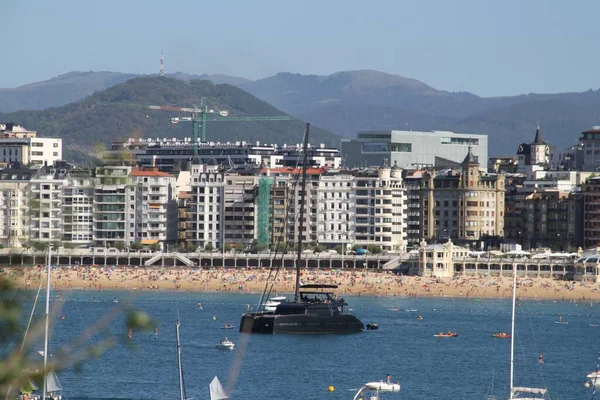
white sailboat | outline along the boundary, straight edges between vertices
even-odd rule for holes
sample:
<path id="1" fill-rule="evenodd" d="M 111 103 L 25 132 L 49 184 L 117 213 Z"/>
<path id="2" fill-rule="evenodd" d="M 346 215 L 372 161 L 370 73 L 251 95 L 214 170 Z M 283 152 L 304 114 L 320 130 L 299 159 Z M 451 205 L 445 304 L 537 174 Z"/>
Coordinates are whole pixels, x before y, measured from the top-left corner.
<path id="1" fill-rule="evenodd" d="M 547 389 L 543 388 L 535 388 L 514 386 L 514 349 L 515 327 L 515 313 L 516 301 L 517 279 L 517 268 L 515 264 L 513 271 L 513 286 L 512 309 L 511 332 L 511 346 L 510 369 L 510 394 L 509 399 L 533 400 L 546 399 Z"/>
<path id="2" fill-rule="evenodd" d="M 228 400 L 229 398 L 219 380 L 217 376 L 215 376 L 213 380 L 211 382 L 209 386 L 210 392 L 210 400 Z"/>

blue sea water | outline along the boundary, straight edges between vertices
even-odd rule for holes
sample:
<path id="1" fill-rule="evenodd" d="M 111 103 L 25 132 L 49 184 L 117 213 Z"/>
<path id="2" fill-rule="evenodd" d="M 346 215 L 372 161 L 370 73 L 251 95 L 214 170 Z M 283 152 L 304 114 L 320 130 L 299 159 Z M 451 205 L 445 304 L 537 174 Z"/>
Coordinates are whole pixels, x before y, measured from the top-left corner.
<path id="1" fill-rule="evenodd" d="M 247 302 L 256 306 L 259 295 L 158 292 L 74 292 L 62 293 L 62 300 L 53 303 L 66 318 L 55 320 L 50 349 L 66 345 L 114 308 L 128 302 L 135 308 L 146 312 L 158 321 L 158 338 L 151 332 L 134 332 L 130 347 L 120 343 L 106 351 L 102 356 L 85 362 L 81 371 L 67 370 L 60 373 L 64 399 L 176 399 L 179 395 L 175 337 L 175 323 L 179 312 L 186 389 L 187 397 L 197 400 L 209 398 L 208 385 L 216 374 L 234 399 L 352 399 L 356 389 L 366 382 L 383 379 L 388 373 L 403 386 L 399 394 L 389 394 L 383 398 L 414 399 L 484 399 L 494 378 L 493 392 L 499 399 L 508 397 L 510 339 L 492 339 L 492 332 L 510 331 L 510 301 L 477 299 L 423 299 L 392 297 L 360 297 L 346 298 L 364 323 L 379 323 L 380 330 L 348 335 L 244 335 L 237 332 L 240 315 L 245 312 Z M 600 324 L 600 304 L 539 301 L 521 301 L 517 309 L 516 352 L 516 386 L 547 386 L 554 399 L 590 399 L 592 390 L 584 387 L 585 375 L 595 369 L 600 343 L 600 329 L 589 324 Z M 107 327 L 121 338 L 126 339 L 127 333 L 122 312 Z M 217 350 L 215 345 L 225 335 L 237 344 L 235 351 Z M 436 332 L 450 330 L 457 332 L 458 338 L 434 338 Z M 543 353 L 545 362 L 541 368 L 537 361 L 539 352 Z M 226 322 L 237 326 L 231 330 L 220 329 Z M 97 343 L 101 337 L 100 333 L 90 338 L 90 343 Z M 554 324 L 559 314 L 567 324 Z M 120 304 L 112 304 L 113 297 L 119 297 Z M 335 386 L 335 392 L 328 392 L 328 386 Z M 196 306 L 200 300 L 203 310 Z"/>

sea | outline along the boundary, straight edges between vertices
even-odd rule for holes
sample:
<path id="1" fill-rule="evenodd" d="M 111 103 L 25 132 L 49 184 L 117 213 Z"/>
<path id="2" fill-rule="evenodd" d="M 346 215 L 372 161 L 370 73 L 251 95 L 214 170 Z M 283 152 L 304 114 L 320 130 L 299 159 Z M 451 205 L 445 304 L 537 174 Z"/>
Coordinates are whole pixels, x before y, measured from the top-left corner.
<path id="1" fill-rule="evenodd" d="M 492 394 L 499 399 L 508 399 L 509 381 L 510 339 L 493 339 L 492 334 L 499 331 L 510 332 L 511 302 L 505 299 L 416 298 L 396 297 L 346 297 L 354 312 L 364 323 L 377 323 L 380 329 L 345 335 L 251 335 L 238 333 L 239 318 L 249 305 L 257 306 L 260 294 L 226 294 L 214 293 L 75 291 L 56 294 L 52 300 L 53 322 L 49 353 L 80 338 L 88 345 L 96 345 L 109 335 L 114 335 L 119 341 L 98 357 L 85 361 L 81 366 L 60 372 L 59 377 L 63 387 L 63 399 L 179 399 L 179 389 L 175 328 L 176 320 L 180 320 L 182 359 L 187 399 L 209 399 L 209 383 L 217 375 L 232 399 L 314 399 L 345 400 L 353 398 L 357 390 L 366 382 L 384 380 L 387 374 L 401 385 L 401 392 L 383 394 L 381 399 L 446 399 L 481 400 Z M 515 345 L 515 385 L 547 387 L 553 399 L 591 399 L 592 389 L 584 387 L 587 373 L 595 370 L 600 349 L 600 307 L 599 303 L 523 300 L 517 305 Z M 134 331 L 129 339 L 122 308 L 126 305 L 145 312 L 156 321 L 158 331 Z M 237 344 L 234 351 L 220 350 L 215 346 L 225 336 Z M 111 321 L 99 331 L 91 335 L 86 329 L 104 318 Z M 434 334 L 448 331 L 459 333 L 457 338 L 437 338 Z M 235 329 L 223 329 L 224 324 L 234 324 Z M 545 363 L 537 363 L 541 352 Z M 555 323 L 561 315 L 563 324 Z"/>

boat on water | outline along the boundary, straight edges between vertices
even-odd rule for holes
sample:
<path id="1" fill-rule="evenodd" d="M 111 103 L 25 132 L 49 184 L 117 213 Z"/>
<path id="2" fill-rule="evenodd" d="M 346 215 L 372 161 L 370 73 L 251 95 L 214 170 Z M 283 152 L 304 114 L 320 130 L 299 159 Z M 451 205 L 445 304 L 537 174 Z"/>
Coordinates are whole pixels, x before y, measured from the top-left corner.
<path id="1" fill-rule="evenodd" d="M 229 397 L 225 391 L 219 380 L 217 376 L 215 376 L 211 382 L 209 386 L 210 396 L 210 400 L 227 400 L 230 398 Z"/>
<path id="2" fill-rule="evenodd" d="M 565 325 L 569 323 L 565 321 L 564 322 L 561 315 L 559 315 L 557 321 L 556 319 L 555 324 L 565 324 Z"/>
<path id="3" fill-rule="evenodd" d="M 522 387 L 514 385 L 514 354 L 515 320 L 516 299 L 517 285 L 517 265 L 514 263 L 513 272 L 513 291 L 512 302 L 511 325 L 511 335 L 510 358 L 510 384 L 509 399 L 533 400 L 542 399 L 550 399 L 549 395 L 546 388 Z"/>
<path id="4" fill-rule="evenodd" d="M 233 329 L 234 327 L 234 325 L 232 324 L 224 324 L 222 328 L 221 326 L 221 329 Z"/>
<path id="5" fill-rule="evenodd" d="M 235 348 L 235 344 L 232 342 L 226 337 L 222 339 L 216 346 L 218 349 L 227 350 L 232 350 Z"/>
<path id="6" fill-rule="evenodd" d="M 400 383 L 394 383 L 382 381 L 377 382 L 369 382 L 365 384 L 358 390 L 353 399 L 354 400 L 363 399 L 376 400 L 380 400 L 380 393 L 390 393 L 399 392 L 401 387 Z"/>
<path id="7" fill-rule="evenodd" d="M 287 301 L 287 297 L 283 296 L 274 296 L 276 297 L 271 297 L 270 299 L 263 303 L 263 309 L 266 311 L 275 311 L 278 305 L 282 302 Z"/>
<path id="8" fill-rule="evenodd" d="M 240 323 L 239 331 L 245 333 L 255 333 L 276 334 L 280 333 L 329 334 L 338 334 L 362 332 L 365 328 L 362 322 L 354 315 L 344 311 L 348 305 L 343 298 L 338 298 L 333 291 L 338 285 L 320 284 L 300 284 L 300 279 L 303 251 L 303 236 L 299 235 L 296 265 L 296 271 L 295 291 L 293 301 L 283 300 L 276 305 L 274 309 L 263 307 L 255 312 L 250 312 L 242 315 Z M 304 230 L 304 217 L 306 185 L 309 124 L 307 124 L 304 139 L 301 188 L 300 194 L 299 233 Z"/>
<path id="9" fill-rule="evenodd" d="M 512 335 L 508 334 L 504 332 L 499 332 L 492 334 L 492 336 L 493 338 L 508 339 L 512 338 Z"/>
<path id="10" fill-rule="evenodd" d="M 456 337 L 460 336 L 458 334 L 454 332 L 449 331 L 445 333 L 441 332 L 438 332 L 440 333 L 434 335 L 434 337 Z"/>

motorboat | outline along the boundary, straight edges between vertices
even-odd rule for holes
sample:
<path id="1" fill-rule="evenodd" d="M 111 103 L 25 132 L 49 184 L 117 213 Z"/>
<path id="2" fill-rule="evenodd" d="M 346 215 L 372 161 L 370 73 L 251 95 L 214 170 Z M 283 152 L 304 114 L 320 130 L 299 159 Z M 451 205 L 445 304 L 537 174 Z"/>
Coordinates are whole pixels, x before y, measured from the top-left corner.
<path id="1" fill-rule="evenodd" d="M 509 339 L 513 337 L 511 335 L 504 332 L 497 332 L 499 333 L 495 333 L 491 336 L 494 338 L 507 339 Z"/>
<path id="2" fill-rule="evenodd" d="M 218 349 L 227 350 L 233 350 L 235 346 L 236 345 L 232 342 L 226 337 L 222 339 L 216 346 Z"/>
<path id="3" fill-rule="evenodd" d="M 369 382 L 363 385 L 357 392 L 354 397 L 354 400 L 361 399 L 361 398 L 373 400 L 380 400 L 380 393 L 390 393 L 399 392 L 401 387 L 399 383 L 395 383 L 383 381 L 379 381 L 377 382 Z"/>
<path id="4" fill-rule="evenodd" d="M 264 303 L 263 304 L 263 309 L 268 312 L 272 312 L 275 311 L 278 305 L 287 300 L 287 297 L 283 296 L 274 296 L 276 297 L 271 297 L 269 300 Z"/>
<path id="5" fill-rule="evenodd" d="M 223 327 L 220 328 L 222 329 L 233 329 L 235 326 L 232 324 L 227 324 L 229 323 L 225 324 L 224 323 Z"/>
<path id="6" fill-rule="evenodd" d="M 448 331 L 450 332 L 442 333 L 444 332 L 439 332 L 439 333 L 434 335 L 434 337 L 458 337 L 459 335 L 457 333 Z"/>

